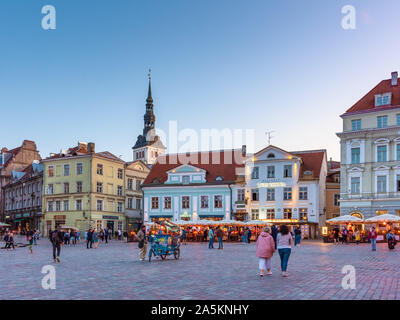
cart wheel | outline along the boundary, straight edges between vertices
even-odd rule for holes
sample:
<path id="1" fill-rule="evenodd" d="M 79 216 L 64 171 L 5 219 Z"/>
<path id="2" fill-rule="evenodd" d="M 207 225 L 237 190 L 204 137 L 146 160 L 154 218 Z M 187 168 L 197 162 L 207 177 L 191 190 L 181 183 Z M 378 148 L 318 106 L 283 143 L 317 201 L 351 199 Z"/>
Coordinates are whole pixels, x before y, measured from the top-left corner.
<path id="1" fill-rule="evenodd" d="M 176 260 L 179 259 L 180 255 L 180 249 L 178 248 L 179 249 L 175 249 L 174 254 L 174 256 Z"/>
<path id="2" fill-rule="evenodd" d="M 149 264 L 151 261 L 153 250 L 150 250 L 149 253 Z"/>
<path id="3" fill-rule="evenodd" d="M 160 259 L 165 260 L 167 255 L 165 254 L 159 256 L 162 258 Z"/>

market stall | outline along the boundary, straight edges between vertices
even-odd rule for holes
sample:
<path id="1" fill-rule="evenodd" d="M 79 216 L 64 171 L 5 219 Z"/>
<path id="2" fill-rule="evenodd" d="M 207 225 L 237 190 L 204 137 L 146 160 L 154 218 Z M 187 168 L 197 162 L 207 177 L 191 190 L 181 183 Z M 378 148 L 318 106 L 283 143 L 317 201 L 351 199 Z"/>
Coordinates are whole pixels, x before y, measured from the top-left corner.
<path id="1" fill-rule="evenodd" d="M 400 217 L 395 215 L 389 214 L 384 214 L 372 217 L 365 220 L 365 226 L 368 231 L 373 225 L 376 229 L 377 233 L 377 241 L 386 241 L 386 234 L 390 229 L 395 234 L 396 240 L 400 241 Z"/>
<path id="2" fill-rule="evenodd" d="M 346 227 L 349 232 L 348 239 L 353 242 L 354 238 L 353 235 L 357 229 L 361 232 L 361 242 L 367 241 L 368 234 L 364 229 L 364 221 L 357 217 L 350 215 L 343 215 L 338 217 L 330 219 L 326 221 L 330 226 L 330 228 L 324 227 L 322 229 L 322 233 L 324 242 L 333 242 L 334 234 L 334 227 L 337 227 L 341 231 L 343 227 Z"/>

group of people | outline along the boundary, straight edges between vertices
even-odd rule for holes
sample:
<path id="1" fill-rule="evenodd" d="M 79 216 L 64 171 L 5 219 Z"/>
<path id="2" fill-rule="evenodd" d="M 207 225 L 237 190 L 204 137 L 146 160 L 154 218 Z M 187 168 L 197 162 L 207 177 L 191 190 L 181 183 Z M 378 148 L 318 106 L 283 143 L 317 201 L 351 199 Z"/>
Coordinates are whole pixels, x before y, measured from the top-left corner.
<path id="1" fill-rule="evenodd" d="M 356 226 L 354 229 L 352 228 L 343 227 L 341 230 L 337 227 L 336 227 L 331 231 L 331 235 L 335 244 L 339 244 L 341 242 L 342 244 L 346 243 L 347 244 L 353 241 L 355 241 L 357 245 L 362 241 L 363 237 L 363 233 Z"/>
<path id="2" fill-rule="evenodd" d="M 209 244 L 208 248 L 210 249 L 214 249 L 214 240 L 216 236 L 218 240 L 218 249 L 221 250 L 223 249 L 223 239 L 224 233 L 221 227 L 218 226 L 215 230 L 212 228 L 209 229 L 208 234 L 209 240 Z"/>
<path id="3" fill-rule="evenodd" d="M 293 238 L 292 234 L 289 230 L 288 226 L 282 224 L 279 229 L 275 225 L 271 228 L 266 226 L 261 233 L 258 238 L 256 244 L 256 254 L 259 259 L 259 268 L 261 278 L 265 275 L 265 269 L 266 271 L 266 275 L 272 275 L 271 266 L 271 260 L 276 250 L 278 250 L 279 255 L 281 263 L 281 271 L 283 277 L 288 277 L 287 270 L 289 258 L 291 254 L 291 250 L 293 243 Z M 299 234 L 295 232 L 295 239 L 298 238 Z M 301 231 L 300 236 L 301 238 Z"/>
<path id="4" fill-rule="evenodd" d="M 3 239 L 5 243 L 5 245 L 4 249 L 8 250 L 12 248 L 11 247 L 15 250 L 14 241 L 14 236 L 13 232 L 11 232 L 7 229 L 5 232 Z"/>

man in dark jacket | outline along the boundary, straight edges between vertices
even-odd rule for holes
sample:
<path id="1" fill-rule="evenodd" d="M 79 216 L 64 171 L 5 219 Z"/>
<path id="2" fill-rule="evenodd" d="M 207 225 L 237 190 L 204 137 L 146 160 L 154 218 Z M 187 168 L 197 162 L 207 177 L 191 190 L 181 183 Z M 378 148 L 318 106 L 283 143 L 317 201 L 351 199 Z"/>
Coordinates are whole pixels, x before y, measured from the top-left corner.
<path id="1" fill-rule="evenodd" d="M 223 249 L 223 230 L 219 227 L 218 226 L 216 233 L 216 235 L 218 239 L 219 245 L 218 249 Z"/>
<path id="2" fill-rule="evenodd" d="M 271 234 L 274 240 L 275 244 L 275 251 L 277 248 L 277 239 L 278 229 L 274 224 L 271 229 Z"/>
<path id="3" fill-rule="evenodd" d="M 60 262 L 60 258 L 61 245 L 63 242 L 63 235 L 61 231 L 59 231 L 59 227 L 57 226 L 56 226 L 54 231 L 51 231 L 49 234 L 49 239 L 52 244 L 53 250 L 53 256 L 54 262 Z"/>
<path id="4" fill-rule="evenodd" d="M 89 245 L 90 243 L 90 248 L 92 248 L 93 242 L 93 233 L 92 229 L 89 229 L 87 233 L 87 249 L 89 249 Z"/>

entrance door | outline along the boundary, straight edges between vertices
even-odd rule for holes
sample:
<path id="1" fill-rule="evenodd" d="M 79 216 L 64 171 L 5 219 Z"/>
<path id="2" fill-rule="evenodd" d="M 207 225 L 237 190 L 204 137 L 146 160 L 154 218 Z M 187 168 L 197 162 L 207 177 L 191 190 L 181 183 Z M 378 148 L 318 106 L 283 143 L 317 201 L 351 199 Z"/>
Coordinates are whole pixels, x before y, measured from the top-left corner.
<path id="1" fill-rule="evenodd" d="M 113 236 L 114 234 L 114 221 L 107 220 L 107 227 L 112 233 Z"/>

